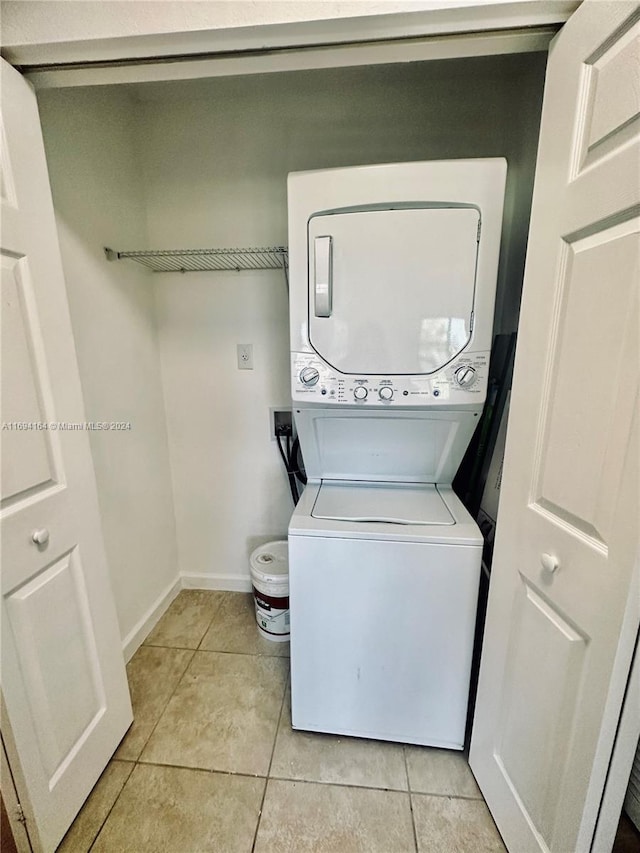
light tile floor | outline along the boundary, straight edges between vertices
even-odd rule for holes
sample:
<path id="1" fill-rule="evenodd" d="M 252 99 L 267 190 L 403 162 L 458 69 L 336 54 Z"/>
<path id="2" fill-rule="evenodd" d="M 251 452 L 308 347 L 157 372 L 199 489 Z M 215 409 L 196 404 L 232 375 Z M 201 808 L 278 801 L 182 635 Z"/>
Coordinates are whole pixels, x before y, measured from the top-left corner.
<path id="1" fill-rule="evenodd" d="M 505 849 L 462 753 L 336 736 L 296 732 L 291 729 L 288 678 L 288 644 L 271 643 L 258 635 L 250 594 L 183 590 L 127 666 L 135 720 L 59 848 L 60 853 L 215 853 L 493 853 Z"/>

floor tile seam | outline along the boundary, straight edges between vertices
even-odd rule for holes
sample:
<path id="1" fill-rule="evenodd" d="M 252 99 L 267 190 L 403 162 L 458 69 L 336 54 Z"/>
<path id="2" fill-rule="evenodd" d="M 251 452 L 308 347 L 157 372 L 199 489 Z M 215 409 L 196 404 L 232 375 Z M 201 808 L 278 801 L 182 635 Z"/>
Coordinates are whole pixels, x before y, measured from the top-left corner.
<path id="1" fill-rule="evenodd" d="M 131 764 L 131 768 L 128 773 L 125 780 L 116 797 L 96 832 L 86 852 L 90 853 L 97 841 L 106 823 L 122 794 L 136 766 L 136 762 L 127 761 L 122 763 Z M 84 806 L 89 798 L 83 803 L 83 808 Z M 74 821 L 78 818 L 79 812 Z"/>
<path id="2" fill-rule="evenodd" d="M 160 712 L 151 730 L 138 754 L 138 756 L 135 760 L 137 764 L 139 760 L 156 730 L 171 700 L 175 694 L 192 662 L 195 655 L 195 650 L 182 650 L 185 651 L 191 651 L 191 654 L 187 663 L 174 688 L 169 695 Z"/>
<path id="3" fill-rule="evenodd" d="M 165 643 L 147 642 L 145 641 L 142 645 L 146 648 L 160 648 L 176 650 L 193 651 L 198 650 L 196 646 L 191 646 L 175 644 Z"/>
<path id="4" fill-rule="evenodd" d="M 149 647 L 160 648 L 171 648 L 189 650 L 197 650 L 209 629 L 220 608 L 222 603 L 222 598 L 218 603 L 218 604 L 205 629 L 196 646 L 173 645 L 162 643 L 149 642 L 148 640 L 156 626 L 154 627 L 143 641 L 141 645 Z M 157 623 L 158 625 L 162 619 L 168 612 L 171 606 L 171 604 Z M 184 588 L 179 590 L 178 595 L 185 590 Z"/>
<path id="5" fill-rule="evenodd" d="M 206 652 L 218 654 L 233 654 L 247 657 L 272 658 L 277 658 L 288 659 L 290 655 L 284 655 L 264 653 L 248 652 L 201 648 L 201 639 L 199 647 L 188 646 L 170 645 L 152 644 L 142 643 L 147 648 L 159 648 L 188 651 L 197 652 Z"/>
<path id="6" fill-rule="evenodd" d="M 140 759 L 134 763 L 143 767 L 155 767 L 163 769 L 175 769 L 189 771 L 209 775 L 214 775 L 227 777 L 234 776 L 250 779 L 260 779 L 266 782 L 268 777 L 261 774 L 255 774 L 237 771 L 231 771 L 199 767 L 189 765 L 170 763 L 164 763 L 157 760 L 151 761 Z"/>
<path id="7" fill-rule="evenodd" d="M 208 774 L 215 774 L 225 776 L 236 776 L 293 783 L 313 784 L 347 788 L 387 792 L 440 798 L 445 799 L 456 799 L 475 802 L 483 802 L 482 798 L 465 795 L 436 792 L 414 791 L 401 788 L 349 783 L 336 781 L 298 778 L 281 775 L 272 775 L 269 767 L 268 775 L 247 773 L 240 771 L 226 770 L 168 762 L 152 761 L 140 758 L 134 762 L 126 761 L 122 763 L 139 764 L 145 766 L 154 766 L 162 768 L 174 768 Z"/>
<path id="8" fill-rule="evenodd" d="M 209 649 L 199 648 L 194 651 L 203 653 L 220 654 L 231 654 L 246 657 L 266 658 L 289 659 L 289 655 L 268 654 L 264 653 L 248 652 L 225 650 Z"/>
<path id="9" fill-rule="evenodd" d="M 311 784 L 344 788 L 405 794 L 410 797 L 415 795 L 443 799 L 452 799 L 473 802 L 485 802 L 480 798 L 462 795 L 443 793 L 410 791 L 401 788 L 377 786 L 325 780 L 294 778 L 296 777 L 276 776 L 270 774 L 266 780 L 281 781 L 291 783 Z M 208 771 L 211 772 L 221 772 L 227 775 L 241 775 L 231 771 Z"/>
<path id="10" fill-rule="evenodd" d="M 222 596 L 220 596 L 220 599 L 214 613 L 213 613 L 209 622 L 196 647 L 196 651 L 200 650 L 203 641 L 209 631 L 225 600 L 227 599 L 229 591 L 224 590 Z"/>
<path id="11" fill-rule="evenodd" d="M 481 792 L 479 798 L 473 798 L 477 802 L 481 802 L 484 806 L 487 814 L 494 827 L 496 834 L 503 846 L 505 853 L 507 853 L 507 847 L 505 843 L 501 832 L 499 829 L 493 814 Z M 471 800 L 472 798 L 468 797 L 461 797 L 457 799 Z"/>
<path id="12" fill-rule="evenodd" d="M 407 749 L 403 743 L 402 748 L 403 760 L 404 764 L 405 772 L 407 787 L 407 791 L 411 794 L 411 785 L 409 772 L 408 768 Z"/>
<path id="13" fill-rule="evenodd" d="M 409 798 L 409 805 L 410 811 L 414 845 L 414 850 L 418 853 L 419 849 L 418 844 L 417 831 L 414 812 L 410 777 L 408 768 L 407 749 L 403 744 L 402 750 L 407 784 L 407 791 Z"/>
<path id="14" fill-rule="evenodd" d="M 326 780 L 290 777 L 282 775 L 274 775 L 270 773 L 268 780 L 291 782 L 294 783 L 306 783 L 322 785 L 326 785 L 349 788 L 359 788 L 365 790 L 370 790 L 397 793 L 410 794 L 406 788 L 402 788 L 390 786 L 383 786 L 368 784 L 361 784 Z"/>
<path id="15" fill-rule="evenodd" d="M 266 776 L 259 774 L 253 774 L 240 771 L 227 770 L 159 761 L 157 760 L 151 761 L 140 758 L 134 763 L 146 766 L 155 766 L 165 768 L 173 768 L 227 776 L 240 776 L 248 778 L 255 778 L 292 783 L 299 783 L 325 785 L 336 787 L 353 788 L 394 793 L 410 794 L 406 789 L 371 785 L 361 785 L 335 781 L 311 779 L 304 779 L 270 774 Z M 450 797 L 450 795 L 443 794 L 439 795 L 433 794 L 426 794 L 426 796 L 435 796 Z"/>
<path id="16" fill-rule="evenodd" d="M 360 785 L 351 783 L 332 781 L 294 778 L 278 776 L 269 776 L 267 781 L 279 781 L 297 784 L 308 784 L 353 789 L 368 791 L 378 791 L 384 793 L 402 794 L 409 796 L 409 792 L 403 789 L 387 787 L 378 787 L 367 785 Z"/>
<path id="17" fill-rule="evenodd" d="M 277 740 L 280 727 L 290 681 L 290 672 L 285 680 L 282 699 L 278 718 L 275 729 L 275 733 L 267 773 L 267 778 L 265 782 L 263 793 L 261 801 L 254 835 L 251 849 L 251 853 L 254 853 L 263 812 L 267 789 L 274 757 Z"/>
<path id="18" fill-rule="evenodd" d="M 481 797 L 459 794 L 454 794 L 438 792 L 434 792 L 414 791 L 416 790 L 410 792 L 412 796 L 421 796 L 451 799 L 462 800 L 472 802 L 480 802 L 485 804 L 483 798 Z"/>

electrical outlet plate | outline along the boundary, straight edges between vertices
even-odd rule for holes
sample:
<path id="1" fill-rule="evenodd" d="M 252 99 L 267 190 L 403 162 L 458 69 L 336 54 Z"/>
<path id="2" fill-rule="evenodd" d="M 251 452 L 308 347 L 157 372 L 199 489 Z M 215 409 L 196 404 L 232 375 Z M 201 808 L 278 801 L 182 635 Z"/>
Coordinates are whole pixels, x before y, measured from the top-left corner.
<path id="1" fill-rule="evenodd" d="M 253 349 L 252 344 L 237 344 L 237 363 L 238 369 L 245 370 L 253 370 Z"/>
<path id="2" fill-rule="evenodd" d="M 286 436 L 286 432 L 278 433 L 279 429 L 288 429 L 290 436 L 293 432 L 292 415 L 291 410 L 275 410 L 273 414 L 274 424 L 274 436 L 281 434 Z"/>
<path id="3" fill-rule="evenodd" d="M 276 425 L 280 423 L 290 423 L 292 426 L 292 432 L 295 436 L 295 425 L 293 422 L 293 417 L 292 410 L 285 405 L 280 405 L 282 406 L 269 407 L 269 433 L 271 441 L 276 441 Z"/>

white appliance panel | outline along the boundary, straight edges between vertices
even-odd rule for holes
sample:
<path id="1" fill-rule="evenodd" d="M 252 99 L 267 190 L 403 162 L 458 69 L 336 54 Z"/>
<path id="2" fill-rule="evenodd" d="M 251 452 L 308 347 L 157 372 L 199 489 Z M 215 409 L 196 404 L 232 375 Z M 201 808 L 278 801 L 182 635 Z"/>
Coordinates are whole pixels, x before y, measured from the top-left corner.
<path id="1" fill-rule="evenodd" d="M 478 422 L 478 411 L 378 411 L 312 408 L 294 409 L 296 426 L 303 450 L 307 476 L 311 479 L 338 480 L 370 480 L 393 482 L 434 483 L 451 483 Z"/>
<path id="2" fill-rule="evenodd" d="M 315 518 L 361 522 L 378 522 L 408 525 L 454 525 L 455 521 L 439 494 L 435 485 L 420 484 L 363 482 L 361 483 L 330 481 L 322 483 L 311 514 Z"/>
<path id="3" fill-rule="evenodd" d="M 488 378 L 489 352 L 478 353 L 466 351 L 432 375 L 395 376 L 363 374 L 348 375 L 340 373 L 328 365 L 315 353 L 291 353 L 291 388 L 292 400 L 306 405 L 376 407 L 384 409 L 409 408 L 428 406 L 433 409 L 456 405 L 462 410 L 476 406 L 479 412 L 485 400 Z"/>
<path id="4" fill-rule="evenodd" d="M 345 374 L 430 374 L 447 364 L 466 347 L 471 337 L 480 215 L 475 207 L 426 207 L 340 212 L 312 216 L 308 225 L 309 301 L 309 336 L 312 347 L 329 365 Z"/>
<path id="5" fill-rule="evenodd" d="M 289 535 L 291 624 L 292 718 L 293 728 L 459 749 L 463 749 L 479 576 L 481 547 L 325 537 Z"/>
<path id="6" fill-rule="evenodd" d="M 477 525 L 450 486 L 436 485 L 437 493 L 453 519 L 454 524 L 402 524 L 377 521 L 358 521 L 320 518 L 312 514 L 321 489 L 336 481 L 310 481 L 305 488 L 289 523 L 289 536 L 309 536 L 351 539 L 368 539 L 379 541 L 412 542 L 426 544 L 449 544 L 473 546 L 483 546 L 483 537 Z M 370 485 L 352 481 L 351 486 Z"/>
<path id="7" fill-rule="evenodd" d="M 399 223 L 404 215 L 420 215 L 421 209 L 438 215 L 437 204 L 469 211 L 472 218 L 478 211 L 481 219 L 480 241 L 477 247 L 473 326 L 465 352 L 487 352 L 491 347 L 495 290 L 502 224 L 502 216 L 507 165 L 502 158 L 397 163 L 291 173 L 288 178 L 289 256 L 291 352 L 315 354 L 314 346 L 322 344 L 313 333 L 314 345 L 310 341 L 309 280 L 316 275 L 315 245 L 313 259 L 309 255 L 309 226 L 321 217 L 346 219 L 347 215 L 384 213 L 397 215 Z M 331 301 L 340 299 L 341 282 L 326 275 L 332 250 L 341 251 L 337 233 L 335 245 L 320 241 L 319 278 L 320 314 L 331 309 Z M 369 235 L 364 242 L 367 253 L 378 250 L 375 240 Z M 403 246 L 402 228 L 392 230 L 399 249 Z M 432 401 L 415 399 L 411 405 L 430 406 Z M 384 364 L 380 373 L 389 375 L 390 367 Z M 424 254 L 422 240 L 418 244 L 418 256 Z M 314 234 L 314 238 L 331 236 L 330 232 Z M 393 295 L 397 297 L 397 280 L 394 279 Z M 476 237 L 472 230 L 471 252 Z M 311 313 L 315 316 L 315 293 Z M 428 376 L 419 369 L 414 375 Z M 398 306 L 391 302 L 394 314 Z M 367 372 L 377 372 L 367 365 Z M 417 350 L 412 358 L 418 360 Z"/>

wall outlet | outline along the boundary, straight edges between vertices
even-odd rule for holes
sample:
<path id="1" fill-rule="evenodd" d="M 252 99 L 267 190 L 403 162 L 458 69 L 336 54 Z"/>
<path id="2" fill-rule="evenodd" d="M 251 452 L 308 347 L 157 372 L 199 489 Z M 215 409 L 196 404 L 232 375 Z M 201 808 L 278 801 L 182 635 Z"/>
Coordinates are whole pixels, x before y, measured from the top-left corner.
<path id="1" fill-rule="evenodd" d="M 253 369 L 253 349 L 252 344 L 237 344 L 237 363 L 238 369 L 251 370 Z"/>
<path id="2" fill-rule="evenodd" d="M 293 423 L 291 410 L 273 410 L 273 437 L 282 436 L 293 436 Z"/>

